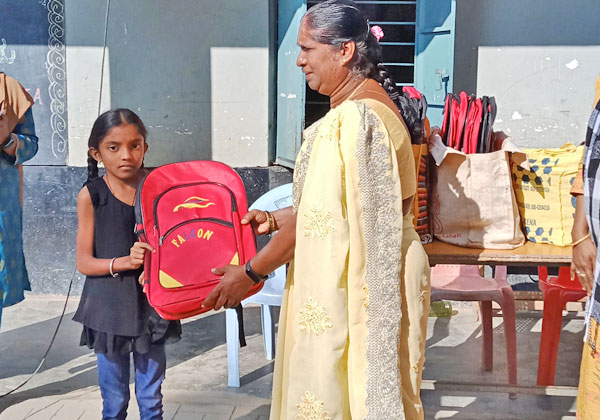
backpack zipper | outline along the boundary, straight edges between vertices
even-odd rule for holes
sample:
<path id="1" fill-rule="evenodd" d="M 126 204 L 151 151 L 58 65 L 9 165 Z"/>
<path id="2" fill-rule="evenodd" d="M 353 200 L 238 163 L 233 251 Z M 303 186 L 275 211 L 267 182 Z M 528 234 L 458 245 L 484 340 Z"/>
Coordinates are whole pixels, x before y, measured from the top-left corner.
<path id="1" fill-rule="evenodd" d="M 158 228 L 158 224 L 157 211 L 158 203 L 163 196 L 167 193 L 171 191 L 176 189 L 198 185 L 215 185 L 224 188 L 229 194 L 231 199 L 232 207 L 232 212 L 237 212 L 237 204 L 234 193 L 226 186 L 220 183 L 210 182 L 196 182 L 187 184 L 175 186 L 170 188 L 158 195 L 154 201 L 153 207 L 154 221 L 156 227 Z"/>
<path id="2" fill-rule="evenodd" d="M 233 228 L 233 223 L 225 221 L 220 219 L 212 218 L 195 218 L 197 219 L 188 220 L 180 223 L 176 225 L 171 228 L 163 235 L 159 239 L 159 246 L 161 246 L 165 238 L 176 229 L 186 224 L 202 221 L 218 224 L 231 228 Z"/>

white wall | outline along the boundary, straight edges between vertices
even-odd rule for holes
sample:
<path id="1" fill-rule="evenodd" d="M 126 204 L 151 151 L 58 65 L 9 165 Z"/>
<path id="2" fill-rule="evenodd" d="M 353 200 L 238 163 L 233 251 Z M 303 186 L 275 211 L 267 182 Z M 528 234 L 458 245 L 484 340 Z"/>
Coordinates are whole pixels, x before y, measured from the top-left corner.
<path id="1" fill-rule="evenodd" d="M 267 83 L 256 83 L 253 79 L 259 75 L 266 76 L 268 72 L 268 51 L 264 48 L 221 48 L 215 47 L 210 50 L 211 74 L 212 156 L 214 160 L 225 161 L 235 167 L 259 165 L 265 165 L 268 152 L 268 134 L 266 129 L 268 125 L 267 105 L 269 100 Z M 243 82 L 232 88 L 232 80 Z"/>
<path id="2" fill-rule="evenodd" d="M 567 2 L 540 0 L 457 0 L 454 88 L 457 93 L 462 90 L 479 95 L 495 96 L 498 104 L 498 114 L 495 129 L 507 130 L 517 144 L 526 147 L 557 147 L 567 141 L 578 143 L 584 139 L 586 125 L 592 106 L 595 80 L 600 72 L 600 33 L 597 28 L 600 14 L 600 0 L 575 0 Z"/>
<path id="3" fill-rule="evenodd" d="M 483 94 L 495 96 L 499 106 L 494 129 L 504 131 L 524 147 L 557 147 L 568 141 L 578 144 L 584 141 L 588 120 L 593 107 L 594 91 L 594 83 L 600 72 L 600 47 L 584 46 L 511 47 L 480 47 L 478 72 L 477 91 Z"/>
<path id="4" fill-rule="evenodd" d="M 154 0 L 112 0 L 109 17 L 102 111 L 118 107 L 128 107 L 138 113 L 148 127 L 150 148 L 146 160 L 149 167 L 174 161 L 197 159 L 221 160 L 233 166 L 260 166 L 268 164 L 269 126 L 269 0 L 178 1 Z M 69 165 L 82 166 L 86 164 L 87 139 L 92 124 L 97 115 L 104 33 L 105 3 L 91 0 L 65 0 L 69 139 Z"/>

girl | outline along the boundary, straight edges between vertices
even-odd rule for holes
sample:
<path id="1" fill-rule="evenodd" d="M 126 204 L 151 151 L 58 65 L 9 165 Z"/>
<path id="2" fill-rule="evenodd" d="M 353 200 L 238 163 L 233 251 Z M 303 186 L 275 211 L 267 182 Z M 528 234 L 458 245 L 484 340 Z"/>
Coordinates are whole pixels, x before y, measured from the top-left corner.
<path id="1" fill-rule="evenodd" d="M 88 180 L 78 195 L 77 269 L 87 276 L 78 309 L 73 319 L 83 324 L 80 345 L 86 345 L 97 353 L 97 364 L 100 388 L 103 400 L 103 419 L 125 419 L 129 400 L 130 353 L 133 353 L 135 372 L 135 389 L 141 420 L 163 419 L 161 385 L 165 375 L 166 361 L 164 344 L 180 340 L 180 323 L 162 320 L 150 307 L 137 280 L 141 276 L 144 253 L 154 251 L 148 244 L 137 241 L 134 232 L 135 219 L 134 206 L 137 185 L 144 176 L 143 159 L 148 147 L 146 142 L 147 132 L 142 120 L 129 109 L 116 109 L 100 115 L 93 126 L 89 140 Z M 104 164 L 107 173 L 102 177 L 98 177 L 98 161 Z"/>

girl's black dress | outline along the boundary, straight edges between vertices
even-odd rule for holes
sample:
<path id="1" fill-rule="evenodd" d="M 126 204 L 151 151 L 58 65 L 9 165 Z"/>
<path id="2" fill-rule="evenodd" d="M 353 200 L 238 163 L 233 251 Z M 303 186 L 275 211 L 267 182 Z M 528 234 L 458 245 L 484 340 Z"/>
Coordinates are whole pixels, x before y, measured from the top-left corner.
<path id="1" fill-rule="evenodd" d="M 137 278 L 143 269 L 139 269 L 122 272 L 116 278 L 109 275 L 99 276 L 87 276 L 78 308 L 72 319 L 83 324 L 83 331 L 81 336 L 80 345 L 86 345 L 97 353 L 114 354 L 126 354 L 134 350 L 141 353 L 147 352 L 151 343 L 160 344 L 177 342 L 181 336 L 181 325 L 179 321 L 165 321 L 149 305 Z M 129 255 L 130 249 L 137 239 L 134 232 L 135 220 L 134 207 L 120 201 L 113 195 L 103 178 L 101 177 L 87 183 L 94 210 L 94 233 L 93 256 L 100 259 L 108 259 Z"/>

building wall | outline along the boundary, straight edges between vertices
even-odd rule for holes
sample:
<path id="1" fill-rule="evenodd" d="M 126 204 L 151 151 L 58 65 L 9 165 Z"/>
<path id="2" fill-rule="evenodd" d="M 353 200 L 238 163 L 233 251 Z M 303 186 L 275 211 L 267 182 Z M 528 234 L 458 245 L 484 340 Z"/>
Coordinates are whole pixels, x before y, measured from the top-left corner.
<path id="1" fill-rule="evenodd" d="M 261 0 L 202 2 L 195 0 L 168 1 L 162 0 L 112 0 L 110 7 L 101 110 L 118 107 L 128 107 L 137 112 L 149 128 L 150 149 L 146 161 L 152 166 L 174 161 L 197 159 L 213 159 L 223 161 L 233 166 L 263 166 L 268 164 L 269 100 L 269 1 Z M 106 3 L 90 0 L 65 0 L 67 60 L 69 143 L 68 165 L 85 166 L 89 130 L 97 114 L 101 77 Z"/>
<path id="2" fill-rule="evenodd" d="M 593 0 L 577 0 L 569 2 L 548 2 L 544 0 L 506 0 L 502 1 L 484 0 L 457 0 L 454 90 L 497 97 L 498 111 L 495 128 L 506 131 L 517 144 L 526 147 L 558 147 L 568 140 L 579 144 L 584 138 L 586 125 L 592 107 L 594 83 L 600 72 L 600 38 L 598 31 L 597 18 L 600 14 L 600 2 Z"/>
<path id="3" fill-rule="evenodd" d="M 25 168 L 24 175 L 25 188 L 24 193 L 23 233 L 26 262 L 34 294 L 66 294 L 71 280 L 73 280 L 73 294 L 80 294 L 83 284 L 84 277 L 77 272 L 75 264 L 76 255 L 75 251 L 77 223 L 76 197 L 86 179 L 87 171 L 82 167 L 55 167 L 51 169 L 41 166 L 30 166 Z M 261 195 L 273 188 L 292 181 L 291 171 L 281 167 L 274 166 L 266 168 L 235 168 L 244 181 L 249 204 L 253 202 Z"/>
<path id="4" fill-rule="evenodd" d="M 291 181 L 291 172 L 279 167 L 262 168 L 269 163 L 270 85 L 273 81 L 270 60 L 272 0 L 169 1 L 163 0 L 111 0 L 104 71 L 102 65 L 106 3 L 92 0 L 64 0 L 67 88 L 68 138 L 68 157 L 64 166 L 33 165 L 25 167 L 24 246 L 33 292 L 65 294 L 70 280 L 74 278 L 74 294 L 80 293 L 84 278 L 75 270 L 75 237 L 77 228 L 76 197 L 86 178 L 87 141 L 93 122 L 98 114 L 101 74 L 103 82 L 101 111 L 118 107 L 130 108 L 139 114 L 149 129 L 149 150 L 145 163 L 150 167 L 174 161 L 201 159 L 220 160 L 236 168 L 245 182 L 249 203 L 273 187 Z"/>

